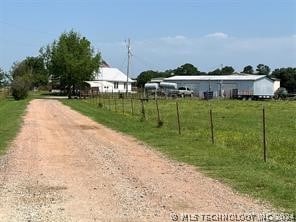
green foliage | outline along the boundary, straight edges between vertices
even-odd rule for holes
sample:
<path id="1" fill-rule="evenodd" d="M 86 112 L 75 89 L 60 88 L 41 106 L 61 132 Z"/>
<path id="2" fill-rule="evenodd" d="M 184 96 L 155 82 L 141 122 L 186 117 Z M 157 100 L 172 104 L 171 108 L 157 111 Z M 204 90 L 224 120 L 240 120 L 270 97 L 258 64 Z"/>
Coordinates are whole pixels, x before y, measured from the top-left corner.
<path id="1" fill-rule="evenodd" d="M 13 96 L 15 100 L 19 100 L 24 99 L 28 96 L 29 88 L 30 90 L 31 80 L 31 75 L 27 74 L 29 75 L 17 76 L 16 76 L 12 82 L 11 87 L 12 92 L 12 96 Z"/>
<path id="2" fill-rule="evenodd" d="M 21 61 L 23 62 L 15 63 L 13 64 L 11 72 L 11 75 L 13 79 L 11 85 L 12 94 L 15 100 L 25 99 L 28 95 L 29 90 L 32 85 L 33 74 L 32 73 L 33 69 L 29 66 L 27 65 L 25 60 Z"/>
<path id="3" fill-rule="evenodd" d="M 281 86 L 286 88 L 289 92 L 296 92 L 296 68 L 295 68 L 287 67 L 289 68 L 285 68 L 275 69 L 272 73 L 272 77 L 274 77 L 280 79 L 281 83 Z"/>
<path id="4" fill-rule="evenodd" d="M 5 74 L 4 69 L 3 71 L 0 67 L 0 86 L 1 88 L 4 84 L 5 80 Z"/>
<path id="5" fill-rule="evenodd" d="M 14 101 L 16 100 L 6 99 L 0 99 L 0 154 L 3 153 L 9 142 L 13 139 L 17 132 L 20 126 L 21 122 L 21 117 L 24 112 L 25 109 L 28 102 L 28 100 Z"/>
<path id="6" fill-rule="evenodd" d="M 218 69 L 220 68 L 214 70 L 214 71 L 209 72 L 208 75 L 229 75 L 233 74 L 235 70 L 234 69 L 232 66 L 226 66 L 221 69 Z"/>
<path id="7" fill-rule="evenodd" d="M 32 74 L 32 69 L 30 67 L 26 65 L 25 60 L 24 60 L 20 62 L 14 62 L 11 68 L 10 74 L 11 74 L 12 79 L 15 79 L 17 77 L 21 77 L 25 75 Z"/>
<path id="8" fill-rule="evenodd" d="M 25 76 L 30 79 L 30 84 L 29 88 L 32 89 L 35 87 L 46 86 L 48 83 L 48 73 L 45 67 L 43 60 L 43 58 L 39 56 L 40 57 L 28 57 L 22 61 L 14 63 L 12 67 L 11 75 L 13 79 L 16 79 L 17 77 L 21 77 Z"/>
<path id="9" fill-rule="evenodd" d="M 193 65 L 188 63 L 187 63 L 183 65 L 182 65 L 176 69 L 174 70 L 173 71 L 174 75 L 198 75 L 199 73 L 198 69 Z"/>
<path id="10" fill-rule="evenodd" d="M 258 75 L 268 75 L 270 72 L 271 71 L 269 66 L 262 64 L 258 64 L 256 70 Z"/>
<path id="11" fill-rule="evenodd" d="M 139 100 L 134 100 L 134 115 L 131 114 L 131 105 L 130 100 L 125 100 L 125 115 L 122 114 L 121 106 L 117 106 L 117 113 L 114 106 L 98 108 L 94 102 L 90 103 L 78 100 L 64 101 L 64 103 L 100 122 L 110 127 L 132 135 L 157 149 L 174 159 L 194 165 L 212 177 L 217 178 L 231 185 L 239 191 L 250 194 L 254 197 L 269 201 L 276 206 L 291 212 L 296 209 L 296 161 L 295 126 L 296 106 L 294 102 L 283 101 L 269 102 L 245 101 L 221 101 L 179 100 L 182 136 L 178 135 L 176 116 L 176 107 L 175 100 L 159 100 L 159 107 L 161 119 L 163 123 L 162 127 L 158 127 L 158 119 L 154 100 L 145 103 L 146 120 L 141 121 L 141 105 Z M 262 151 L 262 103 L 265 107 L 266 112 L 268 155 L 267 163 L 263 163 Z M 209 108 L 213 110 L 215 145 L 211 144 L 209 122 Z M 107 104 L 108 98 L 102 103 Z M 111 105 L 115 103 L 111 99 Z"/>
<path id="12" fill-rule="evenodd" d="M 243 73 L 250 74 L 254 74 L 254 71 L 252 66 L 250 65 L 246 66 L 245 66 L 242 72 Z"/>
<path id="13" fill-rule="evenodd" d="M 24 61 L 25 65 L 28 66 L 32 73 L 32 86 L 30 87 L 34 87 L 47 86 L 48 82 L 48 72 L 45 66 L 43 58 L 40 56 L 36 57 L 27 57 Z"/>
<path id="14" fill-rule="evenodd" d="M 141 88 L 143 88 L 145 84 L 145 83 L 149 82 L 152 78 L 164 78 L 175 75 L 200 75 L 205 74 L 207 73 L 200 72 L 194 65 L 187 63 L 175 69 L 170 69 L 163 72 L 161 72 L 150 70 L 145 71 L 141 73 L 140 74 L 137 78 L 137 86 Z"/>
<path id="15" fill-rule="evenodd" d="M 235 70 L 234 69 L 232 66 L 226 66 L 221 69 L 221 74 L 224 75 L 228 75 L 233 74 Z"/>
<path id="16" fill-rule="evenodd" d="M 288 93 L 286 89 L 287 88 L 281 87 L 277 89 L 275 93 L 275 98 L 279 99 L 277 98 L 279 98 L 283 99 L 287 97 L 288 95 Z"/>
<path id="17" fill-rule="evenodd" d="M 140 74 L 137 78 L 137 85 L 139 88 L 143 88 L 145 84 L 145 83 L 149 82 L 152 78 L 157 78 L 159 77 L 164 78 L 169 76 L 169 73 L 165 72 L 160 72 L 149 70 L 147 71 L 145 71 Z"/>
<path id="18" fill-rule="evenodd" d="M 218 68 L 212 71 L 208 72 L 208 75 L 221 75 L 221 70 Z"/>
<path id="19" fill-rule="evenodd" d="M 60 84 L 61 89 L 66 89 L 68 93 L 69 98 L 71 98 L 71 95 L 81 86 L 83 82 L 88 80 L 92 80 L 94 73 L 98 71 L 100 65 L 101 59 L 100 54 L 95 54 L 90 42 L 85 37 L 81 37 L 79 33 L 75 32 L 73 31 L 63 33 L 59 38 L 58 41 L 55 41 L 49 46 L 45 49 L 41 51 L 42 56 L 45 60 L 45 63 L 49 70 L 49 72 L 53 79 L 58 79 Z"/>

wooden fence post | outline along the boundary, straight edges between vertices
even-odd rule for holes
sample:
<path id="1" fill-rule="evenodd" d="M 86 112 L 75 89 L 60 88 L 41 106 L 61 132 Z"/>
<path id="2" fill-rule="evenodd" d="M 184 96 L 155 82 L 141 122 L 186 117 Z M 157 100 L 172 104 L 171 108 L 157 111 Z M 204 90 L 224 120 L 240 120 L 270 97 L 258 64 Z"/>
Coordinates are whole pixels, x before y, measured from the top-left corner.
<path id="1" fill-rule="evenodd" d="M 117 98 L 114 99 L 115 112 L 117 112 Z"/>
<path id="2" fill-rule="evenodd" d="M 142 119 L 145 120 L 146 118 L 145 111 L 144 102 L 142 98 L 141 100 L 141 107 Z"/>
<path id="3" fill-rule="evenodd" d="M 210 109 L 210 121 L 211 135 L 211 139 L 213 145 L 214 143 L 214 131 L 213 120 L 212 109 Z"/>
<path id="4" fill-rule="evenodd" d="M 100 94 L 99 92 L 98 97 L 97 107 L 100 107 L 101 102 L 100 99 Z"/>
<path id="5" fill-rule="evenodd" d="M 103 109 L 106 105 L 105 104 L 105 93 L 103 93 L 103 98 L 102 96 L 103 102 Z"/>
<path id="6" fill-rule="evenodd" d="M 263 135 L 263 157 L 265 163 L 267 160 L 267 151 L 266 136 L 266 122 L 265 113 L 265 109 L 263 106 L 262 113 L 262 119 Z"/>
<path id="7" fill-rule="evenodd" d="M 180 120 L 179 108 L 178 101 L 176 101 L 176 107 L 177 117 L 178 131 L 179 135 L 181 135 L 181 131 Z"/>
<path id="8" fill-rule="evenodd" d="M 134 115 L 134 111 L 133 98 L 131 98 L 131 109 L 132 115 Z"/>
<path id="9" fill-rule="evenodd" d="M 155 100 L 157 112 L 158 122 L 157 123 L 158 127 L 161 127 L 162 126 L 162 122 L 160 118 L 160 113 L 158 104 L 158 100 L 156 98 Z"/>
<path id="10" fill-rule="evenodd" d="M 110 94 L 108 94 L 108 99 L 109 111 L 111 111 L 111 101 Z"/>
<path id="11" fill-rule="evenodd" d="M 123 115 L 125 112 L 124 101 L 124 97 L 122 97 L 122 109 Z"/>

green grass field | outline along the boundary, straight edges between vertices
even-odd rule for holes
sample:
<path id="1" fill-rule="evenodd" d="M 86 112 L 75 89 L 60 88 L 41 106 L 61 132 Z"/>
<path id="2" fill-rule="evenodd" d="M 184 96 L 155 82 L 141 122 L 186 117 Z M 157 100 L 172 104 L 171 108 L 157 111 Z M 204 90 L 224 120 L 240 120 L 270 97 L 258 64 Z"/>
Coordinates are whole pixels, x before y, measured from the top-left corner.
<path id="1" fill-rule="evenodd" d="M 124 106 L 121 99 L 114 100 L 115 99 L 101 99 L 94 100 L 64 100 L 65 104 L 99 122 L 113 128 L 134 136 L 164 153 L 171 158 L 194 165 L 208 175 L 230 185 L 239 191 L 269 202 L 279 209 L 288 212 L 296 212 L 296 103 L 285 101 L 235 101 L 227 100 L 223 101 L 179 100 L 181 135 L 178 134 L 176 115 L 176 100 L 159 100 L 160 117 L 163 123 L 162 127 L 158 127 L 155 101 L 145 102 L 146 121 L 141 118 L 141 104 L 139 100 L 133 100 L 133 109 L 134 115 L 132 115 L 132 104 L 130 99 L 124 101 Z M 263 161 L 262 128 L 262 110 L 263 104 L 266 111 L 267 145 L 268 152 L 267 163 Z M 209 108 L 213 110 L 213 117 L 215 144 L 211 143 Z M 104 107 L 99 107 L 96 103 L 100 103 Z"/>
<path id="2" fill-rule="evenodd" d="M 13 100 L 15 99 L 1 97 L 0 100 L 0 154 L 2 154 L 10 141 L 15 137 L 21 124 L 21 118 L 28 103 L 29 99 L 18 101 Z"/>

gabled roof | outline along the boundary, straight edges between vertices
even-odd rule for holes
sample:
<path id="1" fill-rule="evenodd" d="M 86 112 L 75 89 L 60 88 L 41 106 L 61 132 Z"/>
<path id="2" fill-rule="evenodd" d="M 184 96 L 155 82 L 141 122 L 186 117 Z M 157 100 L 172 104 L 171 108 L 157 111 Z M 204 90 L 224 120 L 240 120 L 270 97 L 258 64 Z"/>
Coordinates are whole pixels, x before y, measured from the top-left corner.
<path id="1" fill-rule="evenodd" d="M 253 81 L 267 77 L 264 75 L 258 75 L 240 74 L 235 74 L 231 75 L 205 75 L 187 76 L 174 76 L 166 78 L 164 79 L 168 81 L 173 80 L 208 80 L 206 81 L 212 80 L 216 81 L 227 80 L 233 81 L 234 80 L 248 80 Z"/>
<path id="2" fill-rule="evenodd" d="M 108 86 L 112 88 L 114 85 L 112 83 L 105 81 L 85 81 L 85 83 L 89 84 L 89 86 L 93 88 L 94 87 L 101 87 Z"/>
<path id="3" fill-rule="evenodd" d="M 120 82 L 126 82 L 127 80 L 127 75 L 120 71 L 119 69 L 115 68 L 105 67 L 101 67 L 98 73 L 96 73 L 95 80 L 103 81 Z M 128 78 L 128 82 L 133 82 L 135 81 L 130 78 Z"/>

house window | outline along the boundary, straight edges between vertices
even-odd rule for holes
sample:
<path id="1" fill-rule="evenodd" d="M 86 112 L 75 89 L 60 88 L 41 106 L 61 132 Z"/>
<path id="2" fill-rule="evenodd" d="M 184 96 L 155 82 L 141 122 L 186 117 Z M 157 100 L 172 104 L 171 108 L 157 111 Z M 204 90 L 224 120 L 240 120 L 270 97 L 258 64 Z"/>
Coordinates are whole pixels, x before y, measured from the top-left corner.
<path id="1" fill-rule="evenodd" d="M 126 89 L 126 83 L 124 83 L 124 89 Z"/>
<path id="2" fill-rule="evenodd" d="M 114 82 L 114 89 L 118 89 L 118 82 Z"/>

